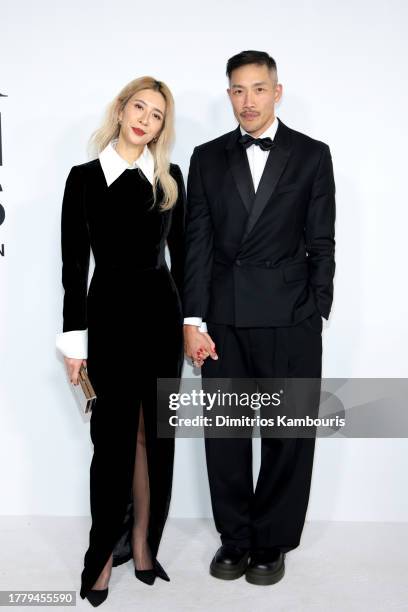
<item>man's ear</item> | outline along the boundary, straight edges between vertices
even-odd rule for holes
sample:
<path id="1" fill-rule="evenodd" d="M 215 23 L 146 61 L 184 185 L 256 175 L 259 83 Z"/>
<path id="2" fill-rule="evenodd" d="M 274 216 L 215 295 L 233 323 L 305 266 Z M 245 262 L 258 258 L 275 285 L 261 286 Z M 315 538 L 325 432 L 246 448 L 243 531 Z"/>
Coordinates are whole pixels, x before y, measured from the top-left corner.
<path id="1" fill-rule="evenodd" d="M 277 103 L 281 99 L 282 95 L 283 88 L 281 84 L 277 83 L 275 87 L 275 91 L 274 102 Z"/>

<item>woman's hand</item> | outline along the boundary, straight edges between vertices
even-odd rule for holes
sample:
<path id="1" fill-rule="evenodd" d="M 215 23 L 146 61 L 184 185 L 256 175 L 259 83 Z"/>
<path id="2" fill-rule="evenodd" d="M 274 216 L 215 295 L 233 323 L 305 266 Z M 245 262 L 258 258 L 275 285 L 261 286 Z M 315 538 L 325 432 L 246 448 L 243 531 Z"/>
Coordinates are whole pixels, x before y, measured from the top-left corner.
<path id="1" fill-rule="evenodd" d="M 64 356 L 64 359 L 71 384 L 78 385 L 78 377 L 80 368 L 83 362 L 85 367 L 87 367 L 87 363 L 85 359 L 68 358 Z"/>
<path id="2" fill-rule="evenodd" d="M 194 366 L 200 368 L 203 364 L 206 358 L 209 356 L 213 359 L 218 359 L 218 356 L 215 351 L 215 345 L 208 333 L 199 331 L 198 327 L 194 325 L 184 324 L 184 347 L 186 356 L 192 360 Z"/>

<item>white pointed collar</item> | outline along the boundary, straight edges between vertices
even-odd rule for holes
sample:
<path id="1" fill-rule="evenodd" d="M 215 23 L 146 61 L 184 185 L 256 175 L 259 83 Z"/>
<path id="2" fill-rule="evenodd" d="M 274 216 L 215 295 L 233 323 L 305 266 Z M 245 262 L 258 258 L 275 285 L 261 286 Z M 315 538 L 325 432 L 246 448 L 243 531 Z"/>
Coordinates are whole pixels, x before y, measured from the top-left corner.
<path id="1" fill-rule="evenodd" d="M 275 118 L 271 125 L 259 136 L 258 137 L 260 138 L 269 137 L 273 140 L 276 134 L 279 124 L 278 119 L 275 115 Z M 248 133 L 240 125 L 241 134 L 243 135 Z"/>
<path id="2" fill-rule="evenodd" d="M 153 184 L 154 170 L 154 158 L 148 146 L 146 144 L 141 154 L 137 160 L 131 164 L 119 155 L 116 149 L 118 138 L 113 138 L 108 144 L 98 155 L 105 177 L 108 186 L 112 184 L 126 169 L 135 169 L 139 167 L 148 180 Z"/>

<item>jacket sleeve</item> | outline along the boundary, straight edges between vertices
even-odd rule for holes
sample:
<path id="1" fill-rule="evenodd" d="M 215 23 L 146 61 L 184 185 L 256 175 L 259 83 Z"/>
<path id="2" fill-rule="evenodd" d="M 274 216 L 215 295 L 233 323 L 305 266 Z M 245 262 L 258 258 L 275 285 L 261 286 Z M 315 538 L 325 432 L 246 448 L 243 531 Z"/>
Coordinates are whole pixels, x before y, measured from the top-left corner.
<path id="1" fill-rule="evenodd" d="M 320 313 L 324 318 L 328 319 L 332 305 L 333 295 L 333 280 L 335 272 L 335 219 L 336 215 L 335 196 L 335 184 L 331 154 L 328 146 L 324 145 L 313 184 L 306 217 L 305 235 L 306 249 L 308 255 L 309 279 L 314 295 L 317 307 Z"/>
<path id="2" fill-rule="evenodd" d="M 184 266 L 184 243 L 185 223 L 186 201 L 186 193 L 183 176 L 179 166 L 175 165 L 175 177 L 178 187 L 178 197 L 176 202 L 172 209 L 171 226 L 167 238 L 167 242 L 171 259 L 171 273 L 176 284 L 181 300 L 183 288 Z"/>
<path id="3" fill-rule="evenodd" d="M 77 331 L 75 334 L 57 334 L 57 346 L 63 353 L 72 352 L 69 356 L 86 358 L 84 354 L 85 342 L 85 334 L 87 327 L 87 294 L 90 253 L 90 241 L 83 200 L 83 187 L 80 167 L 74 166 L 70 171 L 66 181 L 62 204 L 61 219 L 62 284 L 64 289 L 63 312 L 63 332 Z M 75 344 L 70 343 L 75 339 Z"/>
<path id="4" fill-rule="evenodd" d="M 185 317 L 200 317 L 205 320 L 209 303 L 210 293 L 210 285 L 213 256 L 213 227 L 211 215 L 203 185 L 199 161 L 198 150 L 196 146 L 191 157 L 187 185 L 187 204 L 186 227 L 186 251 L 183 298 L 184 312 Z"/>

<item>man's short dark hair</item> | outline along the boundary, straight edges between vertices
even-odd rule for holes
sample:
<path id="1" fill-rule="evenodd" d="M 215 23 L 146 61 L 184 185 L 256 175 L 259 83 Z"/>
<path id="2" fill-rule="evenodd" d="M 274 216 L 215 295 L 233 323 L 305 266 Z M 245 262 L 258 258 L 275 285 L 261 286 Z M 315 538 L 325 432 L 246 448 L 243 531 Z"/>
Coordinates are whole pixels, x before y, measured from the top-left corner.
<path id="1" fill-rule="evenodd" d="M 275 61 L 268 53 L 254 50 L 247 50 L 235 55 L 228 60 L 226 69 L 226 73 L 229 79 L 231 78 L 231 74 L 233 70 L 245 65 L 250 64 L 266 65 L 272 72 L 274 72 L 277 79 L 277 66 Z"/>

